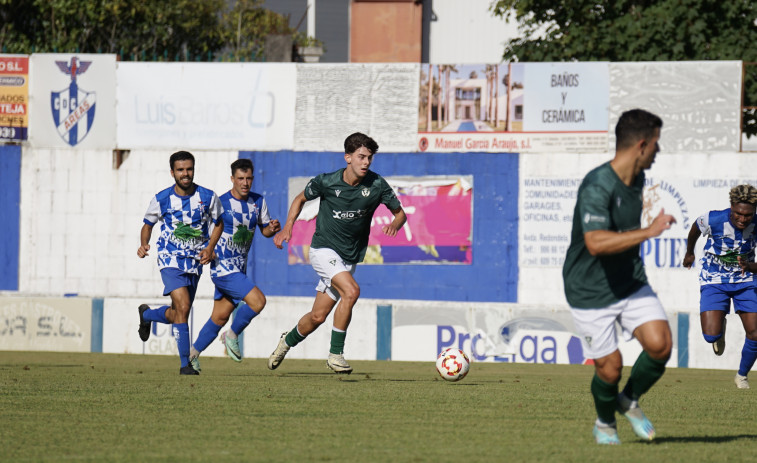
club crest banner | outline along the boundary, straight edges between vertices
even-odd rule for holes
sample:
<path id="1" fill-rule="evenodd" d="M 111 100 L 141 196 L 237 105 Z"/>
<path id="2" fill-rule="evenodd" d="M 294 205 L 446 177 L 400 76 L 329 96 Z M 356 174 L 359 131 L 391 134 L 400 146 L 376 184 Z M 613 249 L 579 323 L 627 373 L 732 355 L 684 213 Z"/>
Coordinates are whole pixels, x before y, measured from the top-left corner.
<path id="1" fill-rule="evenodd" d="M 115 55 L 61 54 L 34 54 L 31 58 L 32 77 L 31 84 L 33 98 L 32 103 L 30 141 L 34 147 L 46 148 L 71 147 L 94 149 L 113 149 L 115 145 L 115 77 L 116 64 Z"/>

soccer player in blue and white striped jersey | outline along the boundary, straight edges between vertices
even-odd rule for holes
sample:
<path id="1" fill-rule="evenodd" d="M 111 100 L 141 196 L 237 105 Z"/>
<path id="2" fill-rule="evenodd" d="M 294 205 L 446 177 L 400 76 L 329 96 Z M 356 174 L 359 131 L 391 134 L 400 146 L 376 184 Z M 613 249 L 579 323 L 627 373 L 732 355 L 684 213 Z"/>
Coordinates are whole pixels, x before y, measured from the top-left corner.
<path id="1" fill-rule="evenodd" d="M 223 209 L 222 222 L 219 226 L 223 231 L 215 247 L 216 258 L 211 262 L 211 277 L 216 287 L 214 307 L 210 318 L 202 328 L 190 351 L 190 362 L 197 371 L 200 367 L 198 357 L 217 336 L 222 327 L 227 323 L 235 307 L 241 302 L 245 302 L 238 309 L 230 328 L 221 335 L 228 356 L 239 363 L 242 359 L 238 341 L 238 336 L 263 309 L 266 303 L 265 296 L 256 285 L 252 275 L 247 275 L 247 266 L 248 256 L 256 228 L 259 227 L 263 236 L 270 238 L 281 228 L 278 220 L 270 218 L 267 204 L 263 196 L 250 191 L 253 179 L 254 167 L 249 159 L 238 159 L 231 164 L 231 173 L 232 189 L 219 197 Z"/>
<path id="2" fill-rule="evenodd" d="M 188 318 L 202 271 L 202 265 L 209 263 L 213 255 L 213 247 L 220 237 L 220 229 L 209 236 L 210 222 L 216 223 L 220 222 L 222 209 L 215 193 L 194 183 L 194 155 L 185 151 L 178 151 L 170 156 L 171 174 L 176 184 L 156 194 L 151 200 L 144 218 L 144 223 L 140 233 L 141 243 L 136 254 L 141 258 L 147 256 L 150 249 L 149 243 L 154 225 L 160 221 L 160 235 L 157 240 L 158 264 L 164 285 L 164 295 L 171 295 L 171 305 L 152 309 L 143 303 L 139 308 L 140 325 L 139 334 L 142 341 L 148 341 L 152 322 L 171 324 L 173 336 L 176 340 L 181 363 L 180 374 L 191 375 L 199 374 L 189 363 L 190 340 Z"/>
<path id="3" fill-rule="evenodd" d="M 707 238 L 701 263 L 700 279 L 700 318 L 703 335 L 706 341 L 712 343 L 715 354 L 722 355 L 725 347 L 726 314 L 730 313 L 731 299 L 735 310 L 741 319 L 746 335 L 739 369 L 734 380 L 739 389 L 749 389 L 747 375 L 757 359 L 757 284 L 754 275 L 757 270 L 755 259 L 755 249 L 757 245 L 757 217 L 755 213 L 757 206 L 757 190 L 754 186 L 745 184 L 734 187 L 729 191 L 730 209 L 712 211 L 699 217 L 692 226 L 688 236 L 688 247 L 682 266 L 691 268 L 695 259 L 694 247 L 699 237 L 703 235 Z"/>

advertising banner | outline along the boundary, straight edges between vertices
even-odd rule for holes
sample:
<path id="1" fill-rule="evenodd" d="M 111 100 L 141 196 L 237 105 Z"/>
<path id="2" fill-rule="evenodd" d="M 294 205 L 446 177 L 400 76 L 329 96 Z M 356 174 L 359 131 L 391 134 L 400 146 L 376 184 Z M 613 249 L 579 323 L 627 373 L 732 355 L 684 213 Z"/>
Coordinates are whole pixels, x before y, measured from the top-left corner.
<path id="1" fill-rule="evenodd" d="M 119 148 L 128 149 L 138 148 L 268 150 L 289 149 L 293 147 L 296 70 L 295 63 L 134 63 L 119 63 L 117 74 L 118 78 L 118 120 L 117 143 Z"/>
<path id="2" fill-rule="evenodd" d="M 92 300 L 87 298 L 44 298 L 4 297 L 0 300 L 0 350 L 43 351 L 89 352 L 91 346 Z"/>
<path id="3" fill-rule="evenodd" d="M 729 207 L 729 192 L 732 187 L 746 183 L 757 186 L 757 175 L 751 175 L 755 170 L 755 162 L 738 154 L 669 154 L 660 152 L 650 170 L 646 171 L 641 227 L 647 227 L 661 211 L 673 216 L 676 222 L 660 235 L 641 243 L 640 252 L 650 283 L 668 310 L 688 311 L 699 307 L 699 264 L 705 239 L 700 237 L 695 248 L 697 260 L 691 270 L 682 266 L 686 251 L 688 234 L 697 218 L 713 210 L 722 210 Z M 522 157 L 519 196 L 519 224 L 518 241 L 519 269 L 518 302 L 526 303 L 566 304 L 562 283 L 562 266 L 570 241 L 573 217 L 579 187 L 584 176 L 592 169 L 609 160 L 607 155 L 577 155 L 568 159 L 563 154 Z"/>
<path id="4" fill-rule="evenodd" d="M 607 152 L 609 88 L 608 62 L 586 63 L 519 63 L 468 65 L 421 65 L 418 150 L 449 152 L 471 151 L 482 152 Z"/>
<path id="5" fill-rule="evenodd" d="M 374 214 L 364 264 L 472 264 L 472 214 L 473 176 L 447 177 L 386 177 L 387 181 L 397 194 L 407 215 L 407 221 L 396 237 L 387 237 L 381 228 L 391 223 L 394 215 L 382 204 Z M 319 199 L 307 203 L 295 224 L 288 248 L 289 264 L 309 264 L 308 255 L 319 207 Z M 292 178 L 290 182 L 290 195 L 300 193 L 310 178 Z"/>
<path id="6" fill-rule="evenodd" d="M 0 141 L 15 141 L 26 140 L 28 135 L 28 113 L 29 91 L 28 81 L 29 77 L 29 58 L 25 55 L 0 55 Z"/>
<path id="7" fill-rule="evenodd" d="M 710 61 L 609 63 L 610 83 L 610 123 L 612 128 L 622 112 L 634 108 L 643 108 L 661 117 L 664 123 L 660 145 L 663 152 L 739 152 L 741 129 L 742 86 L 749 84 L 748 80 L 742 83 L 743 69 L 741 61 L 708 60 Z M 608 136 L 611 152 L 615 144 L 614 130 Z"/>
<path id="8" fill-rule="evenodd" d="M 295 149 L 299 151 L 332 151 L 341 149 L 344 140 L 350 133 L 361 132 L 368 134 L 378 142 L 381 152 L 403 152 L 414 151 L 417 134 L 414 123 L 417 119 L 419 63 L 364 63 L 324 64 L 300 64 L 297 68 Z"/>
<path id="9" fill-rule="evenodd" d="M 113 149 L 115 145 L 115 75 L 116 64 L 115 55 L 93 54 L 33 54 L 30 59 L 31 91 L 30 126 L 29 140 L 34 148 L 54 148 Z"/>
<path id="10" fill-rule="evenodd" d="M 473 362 L 539 363 L 548 364 L 587 364 L 593 362 L 586 358 L 581 340 L 576 334 L 570 312 L 566 309 L 552 309 L 547 306 L 533 306 L 518 304 L 490 304 L 484 303 L 473 306 L 457 303 L 435 302 L 432 307 L 427 303 L 403 301 L 393 303 L 392 343 L 391 348 L 392 360 L 409 361 L 432 361 L 445 347 L 459 348 L 467 353 Z M 621 339 L 619 345 L 626 365 L 632 365 L 640 352 L 640 347 L 637 341 L 626 342 Z M 677 352 L 674 352 L 668 366 L 676 366 Z M 674 340 L 677 336 L 677 330 L 673 328 Z"/>

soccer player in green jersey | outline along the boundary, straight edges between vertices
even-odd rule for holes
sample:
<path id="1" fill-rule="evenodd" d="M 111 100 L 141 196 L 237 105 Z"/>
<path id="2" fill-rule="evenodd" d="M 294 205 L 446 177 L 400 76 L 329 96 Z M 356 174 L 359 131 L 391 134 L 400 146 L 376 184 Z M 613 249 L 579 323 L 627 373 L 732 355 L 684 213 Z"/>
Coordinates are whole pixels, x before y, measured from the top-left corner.
<path id="1" fill-rule="evenodd" d="M 661 211 L 648 227 L 641 228 L 642 196 L 646 169 L 650 168 L 656 157 L 662 121 L 659 117 L 644 110 L 636 109 L 622 113 L 616 126 L 616 150 L 614 159 L 596 168 L 587 174 L 580 185 L 574 212 L 571 240 L 563 267 L 564 288 L 577 331 L 583 340 L 586 356 L 594 360 L 595 374 L 590 385 L 598 417 L 592 432 L 598 444 L 621 444 L 617 434 L 615 415 L 617 411 L 628 419 L 635 433 L 644 440 L 653 440 L 656 430 L 638 405 L 639 399 L 663 374 L 672 349 L 672 337 L 666 315 L 660 302 L 648 283 L 639 251 L 641 242 L 658 236 L 675 222 L 674 217 Z M 643 348 L 633 367 L 623 392 L 618 393 L 623 363 L 618 344 L 616 321 L 628 341 L 635 337 Z"/>
<path id="2" fill-rule="evenodd" d="M 283 333 L 276 348 L 269 358 L 268 368 L 274 370 L 280 365 L 288 351 L 302 341 L 322 324 L 335 306 L 339 302 L 335 311 L 327 366 L 336 373 L 352 373 L 352 368 L 343 357 L 346 334 L 352 315 L 352 310 L 360 294 L 360 288 L 353 276 L 356 264 L 363 260 L 368 242 L 372 217 L 379 204 L 385 204 L 394 216 L 393 221 L 382 229 L 384 234 L 394 237 L 406 221 L 406 215 L 393 190 L 381 176 L 369 170 L 379 146 L 373 139 L 361 133 L 353 133 L 344 141 L 346 167 L 330 173 L 321 174 L 310 180 L 304 190 L 297 195 L 291 204 L 285 225 L 274 238 L 274 244 L 281 249 L 284 242 L 290 240 L 294 224 L 307 201 L 320 198 L 319 212 L 309 254 L 310 262 L 320 279 L 316 289 L 317 293 L 311 311 L 303 316 L 291 331 Z"/>

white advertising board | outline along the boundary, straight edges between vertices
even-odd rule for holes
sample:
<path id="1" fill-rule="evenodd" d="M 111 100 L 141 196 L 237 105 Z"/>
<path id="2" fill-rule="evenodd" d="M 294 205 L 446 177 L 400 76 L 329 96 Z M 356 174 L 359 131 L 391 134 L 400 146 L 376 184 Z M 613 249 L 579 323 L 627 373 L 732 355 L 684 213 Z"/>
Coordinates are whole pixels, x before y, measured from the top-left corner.
<path id="1" fill-rule="evenodd" d="M 92 300 L 88 298 L 44 298 L 22 297 L 2 297 L 0 301 L 0 350 L 37 351 L 89 352 L 91 346 Z"/>
<path id="2" fill-rule="evenodd" d="M 741 116 L 742 61 L 713 61 L 610 63 L 610 123 L 613 128 L 622 112 L 634 108 L 641 108 L 653 112 L 662 118 L 664 123 L 660 143 L 663 152 L 701 152 L 716 151 L 739 152 Z M 609 149 L 614 152 L 615 139 L 613 129 L 609 134 Z"/>
<path id="3" fill-rule="evenodd" d="M 608 62 L 561 63 L 524 63 L 523 68 L 523 80 L 526 84 L 523 90 L 523 131 L 569 132 L 598 131 L 606 132 L 608 128 L 609 81 Z"/>
<path id="4" fill-rule="evenodd" d="M 693 270 L 682 267 L 688 233 L 697 217 L 710 211 L 728 208 L 728 191 L 734 186 L 744 183 L 757 184 L 757 160 L 747 156 L 723 153 L 669 154 L 661 151 L 651 169 L 647 171 L 641 224 L 646 227 L 661 210 L 674 216 L 677 222 L 661 235 L 642 243 L 640 250 L 651 284 L 668 310 L 683 311 L 698 315 L 699 299 L 698 270 L 704 239 L 700 239 L 696 247 L 697 261 Z M 590 155 L 570 156 L 563 155 L 521 156 L 519 196 L 519 279 L 518 300 L 522 303 L 566 304 L 562 284 L 562 264 L 569 244 L 577 190 L 583 178 L 591 169 L 609 160 L 610 156 Z"/>
<path id="5" fill-rule="evenodd" d="M 111 149 L 115 148 L 115 109 L 116 65 L 115 55 L 91 54 L 32 54 L 30 60 L 30 78 L 29 141 L 34 148 L 56 148 Z"/>
<path id="6" fill-rule="evenodd" d="M 419 64 L 407 63 L 373 63 L 369 64 L 309 64 L 298 65 L 297 72 L 295 149 L 299 151 L 340 151 L 345 138 L 353 132 L 363 132 L 374 138 L 379 145 L 381 152 L 412 151 L 416 145 L 418 100 Z"/>
<path id="7" fill-rule="evenodd" d="M 103 322 L 103 352 L 158 355 L 177 355 L 176 343 L 170 332 L 170 325 L 153 323 L 151 335 L 147 342 L 142 342 L 137 333 L 137 307 L 144 302 L 155 308 L 171 302 L 167 297 L 162 299 L 147 300 L 112 298 L 105 299 Z M 243 358 L 267 358 L 275 348 L 282 332 L 291 330 L 302 316 L 312 309 L 313 298 L 303 297 L 267 297 L 266 307 L 243 332 Z M 345 349 L 347 357 L 354 360 L 376 360 L 376 301 L 362 300 L 355 306 Z M 289 352 L 286 358 L 303 359 L 324 359 L 328 357 L 333 316 L 333 312 L 320 328 L 313 333 L 304 341 Z M 195 300 L 189 319 L 191 337 L 193 342 L 210 316 L 213 300 L 204 298 Z M 221 343 L 215 340 L 202 355 L 206 357 L 222 357 L 226 355 Z M 230 327 L 230 322 L 221 331 Z"/>
<path id="8" fill-rule="evenodd" d="M 124 149 L 155 148 L 266 150 L 291 149 L 293 145 L 296 77 L 296 64 L 288 63 L 139 63 L 119 63 L 117 71 L 117 111 L 118 117 L 117 146 Z"/>

